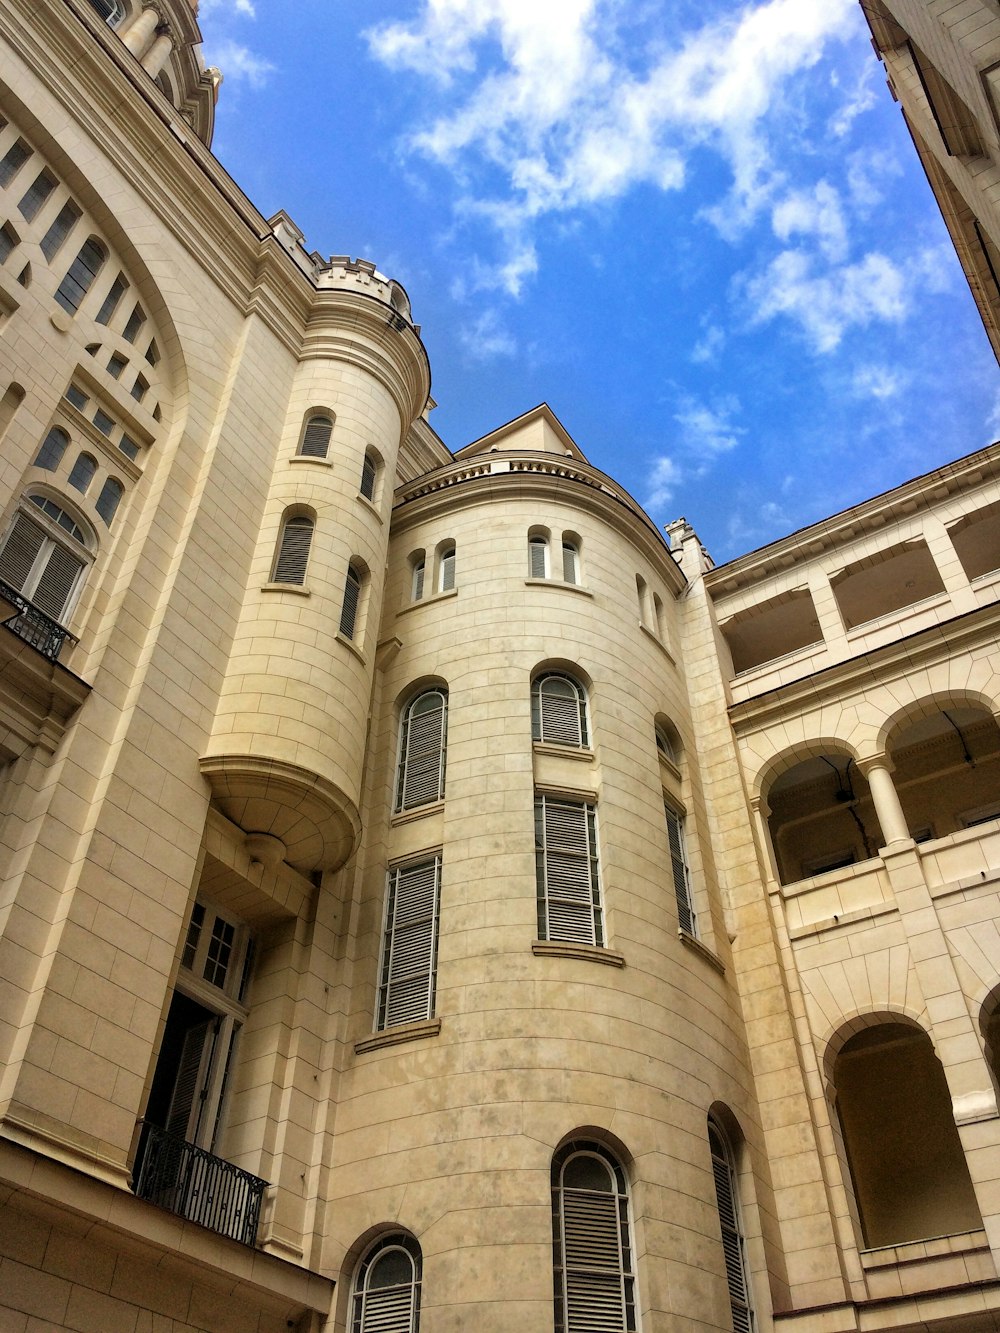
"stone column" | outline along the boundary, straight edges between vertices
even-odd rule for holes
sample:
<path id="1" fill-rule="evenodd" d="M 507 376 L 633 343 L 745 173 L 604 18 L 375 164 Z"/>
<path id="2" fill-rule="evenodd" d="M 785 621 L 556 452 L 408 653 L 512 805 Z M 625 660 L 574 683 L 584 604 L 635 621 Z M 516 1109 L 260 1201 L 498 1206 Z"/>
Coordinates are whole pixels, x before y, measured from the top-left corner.
<path id="1" fill-rule="evenodd" d="M 123 45 L 137 58 L 141 58 L 151 44 L 158 25 L 160 21 L 160 16 L 157 10 L 152 8 L 145 8 L 135 21 L 122 36 Z"/>
<path id="2" fill-rule="evenodd" d="M 173 38 L 166 26 L 162 24 L 157 30 L 157 34 L 153 43 L 141 61 L 143 67 L 150 76 L 155 79 L 167 61 L 173 49 Z"/>
<path id="3" fill-rule="evenodd" d="M 857 766 L 869 783 L 871 794 L 882 832 L 885 846 L 892 847 L 912 841 L 904 813 L 891 776 L 892 763 L 884 753 L 857 761 Z"/>

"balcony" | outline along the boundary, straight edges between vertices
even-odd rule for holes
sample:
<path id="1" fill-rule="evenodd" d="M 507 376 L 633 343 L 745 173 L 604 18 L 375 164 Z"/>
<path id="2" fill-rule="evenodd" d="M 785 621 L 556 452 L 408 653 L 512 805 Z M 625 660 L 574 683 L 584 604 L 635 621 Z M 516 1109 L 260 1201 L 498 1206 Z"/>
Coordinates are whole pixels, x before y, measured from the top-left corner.
<path id="1" fill-rule="evenodd" d="M 144 1122 L 134 1172 L 134 1192 L 138 1197 L 217 1233 L 249 1246 L 255 1245 L 263 1195 L 267 1182 L 204 1150 L 148 1122 Z"/>
<path id="2" fill-rule="evenodd" d="M 8 584 L 0 579 L 0 608 L 5 602 L 14 608 L 15 614 L 1 620 L 4 626 L 41 653 L 47 659 L 53 662 L 57 660 L 64 642 L 69 639 L 72 644 L 77 640 L 63 627 Z"/>

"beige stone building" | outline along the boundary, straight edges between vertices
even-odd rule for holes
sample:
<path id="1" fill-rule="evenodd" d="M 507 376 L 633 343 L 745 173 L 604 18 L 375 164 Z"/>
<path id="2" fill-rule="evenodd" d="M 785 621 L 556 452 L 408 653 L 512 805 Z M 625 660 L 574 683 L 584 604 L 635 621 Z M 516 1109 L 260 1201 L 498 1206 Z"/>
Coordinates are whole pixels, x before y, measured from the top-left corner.
<path id="1" fill-rule="evenodd" d="M 662 534 L 615 480 L 597 470 L 544 404 L 452 454 L 430 427 L 428 362 L 403 288 L 365 261 L 309 254 L 289 217 L 262 218 L 209 153 L 217 76 L 201 67 L 190 0 L 1 0 L 0 27 L 0 1324 L 5 1333 L 278 1333 L 591 1333 L 774 1329 L 820 1333 L 1000 1329 L 1000 652 L 1000 446 L 979 452 L 716 569 L 684 519 Z M 919 50 L 934 53 L 959 14 L 1000 30 L 992 5 L 907 4 Z M 988 235 L 990 155 L 953 162 L 952 184 Z M 903 64 L 902 14 L 872 17 L 885 56 Z"/>

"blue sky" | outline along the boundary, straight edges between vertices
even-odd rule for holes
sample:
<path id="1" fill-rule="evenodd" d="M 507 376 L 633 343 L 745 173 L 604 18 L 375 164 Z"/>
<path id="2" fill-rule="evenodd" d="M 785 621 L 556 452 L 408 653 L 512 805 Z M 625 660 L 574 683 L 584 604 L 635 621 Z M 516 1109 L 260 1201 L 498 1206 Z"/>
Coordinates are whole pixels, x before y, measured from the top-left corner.
<path id="1" fill-rule="evenodd" d="M 225 73 L 213 149 L 265 216 L 283 207 L 303 229 L 309 249 L 369 258 L 407 288 L 432 361 L 435 429 L 453 450 L 546 399 L 594 464 L 612 474 L 662 523 L 685 514 L 717 561 L 726 560 L 992 441 L 1000 431 L 997 366 L 899 113 L 887 90 L 856 0 L 492 0 L 200 0 L 206 59 Z"/>

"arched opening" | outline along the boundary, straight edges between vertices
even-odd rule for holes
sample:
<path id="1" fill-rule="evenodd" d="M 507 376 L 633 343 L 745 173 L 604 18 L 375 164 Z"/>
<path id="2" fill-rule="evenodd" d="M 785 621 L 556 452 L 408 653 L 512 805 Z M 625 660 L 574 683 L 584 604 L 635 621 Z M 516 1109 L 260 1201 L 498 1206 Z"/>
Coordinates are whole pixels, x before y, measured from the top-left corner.
<path id="1" fill-rule="evenodd" d="M 846 1041 L 833 1061 L 833 1082 L 846 1155 L 866 1248 L 873 1248 L 968 1231 L 983 1225 L 956 1124 L 944 1072 L 925 1031 L 912 1024 L 891 1020 L 861 1029 Z"/>
<path id="2" fill-rule="evenodd" d="M 351 1307 L 350 1333 L 419 1333 L 422 1257 L 418 1242 L 407 1233 L 391 1233 L 380 1238 L 367 1250 L 356 1271 Z"/>
<path id="3" fill-rule="evenodd" d="M 920 717 L 901 723 L 890 735 L 887 749 L 894 766 L 893 779 L 911 835 L 919 841 L 938 838 L 1000 817 L 1000 728 L 985 704 L 941 701 L 924 709 Z"/>
<path id="4" fill-rule="evenodd" d="M 780 880 L 783 885 L 873 858 L 884 841 L 866 780 L 850 754 L 831 747 L 793 764 L 774 781 L 766 795 L 770 810 L 768 824 Z"/>

